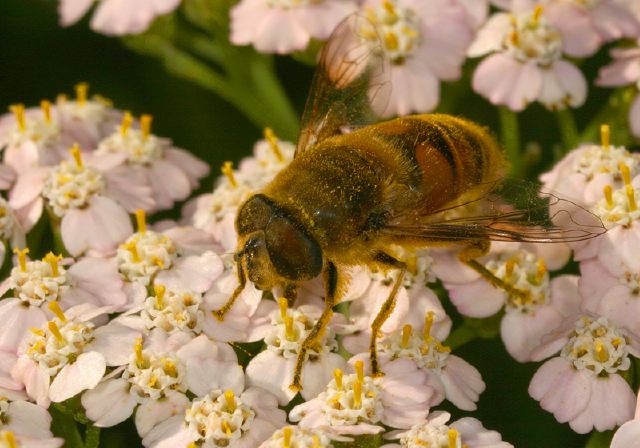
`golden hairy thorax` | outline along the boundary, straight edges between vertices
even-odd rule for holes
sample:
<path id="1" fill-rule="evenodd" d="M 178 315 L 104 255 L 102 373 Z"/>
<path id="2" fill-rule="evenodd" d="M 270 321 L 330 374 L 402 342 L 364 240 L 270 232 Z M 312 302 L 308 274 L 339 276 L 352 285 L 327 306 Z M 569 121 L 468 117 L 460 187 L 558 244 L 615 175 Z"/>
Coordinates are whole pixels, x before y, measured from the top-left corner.
<path id="1" fill-rule="evenodd" d="M 499 178 L 504 170 L 504 159 L 501 151 L 489 134 L 481 127 L 468 121 L 447 115 L 431 114 L 408 116 L 361 128 L 350 133 L 329 138 L 302 153 L 264 189 L 264 194 L 288 210 L 318 242 L 326 255 L 339 261 L 356 263 L 388 243 L 376 236 L 376 230 L 383 227 L 387 219 L 405 211 L 419 211 L 422 216 L 464 196 Z"/>

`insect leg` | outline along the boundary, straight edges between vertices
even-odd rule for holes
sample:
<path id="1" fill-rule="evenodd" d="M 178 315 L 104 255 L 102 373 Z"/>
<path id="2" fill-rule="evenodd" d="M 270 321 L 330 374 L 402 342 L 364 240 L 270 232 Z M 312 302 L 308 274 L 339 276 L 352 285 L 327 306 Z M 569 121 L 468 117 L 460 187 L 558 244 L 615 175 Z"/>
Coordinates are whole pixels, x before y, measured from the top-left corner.
<path id="1" fill-rule="evenodd" d="M 333 262 L 328 261 L 323 271 L 323 275 L 325 288 L 325 307 L 320 317 L 302 344 L 296 360 L 293 382 L 289 387 L 293 390 L 298 391 L 302 390 L 301 378 L 303 366 L 308 350 L 314 347 L 322 336 L 333 314 L 333 307 L 336 303 L 336 298 L 338 282 L 338 272 L 337 268 Z"/>
<path id="2" fill-rule="evenodd" d="M 514 287 L 495 275 L 475 259 L 485 256 L 489 252 L 490 246 L 490 240 L 480 240 L 480 241 L 472 243 L 464 248 L 458 255 L 459 260 L 466 265 L 477 272 L 487 281 L 496 288 L 500 289 L 513 296 L 524 300 L 528 299 L 528 293 Z"/>
<path id="3" fill-rule="evenodd" d="M 220 309 L 216 310 L 212 310 L 212 314 L 217 320 L 221 321 L 224 319 L 224 315 L 232 308 L 236 300 L 241 293 L 244 289 L 246 285 L 246 277 L 242 263 L 236 263 L 237 268 L 238 284 L 231 296 L 228 300 Z"/>
<path id="4" fill-rule="evenodd" d="M 373 376 L 380 376 L 383 374 L 380 370 L 378 365 L 376 340 L 384 323 L 392 313 L 396 303 L 396 298 L 399 288 L 402 283 L 407 269 L 407 264 L 383 252 L 380 252 L 374 256 L 374 261 L 380 264 L 399 269 L 399 272 L 390 294 L 381 307 L 371 326 L 370 353 L 371 369 Z"/>

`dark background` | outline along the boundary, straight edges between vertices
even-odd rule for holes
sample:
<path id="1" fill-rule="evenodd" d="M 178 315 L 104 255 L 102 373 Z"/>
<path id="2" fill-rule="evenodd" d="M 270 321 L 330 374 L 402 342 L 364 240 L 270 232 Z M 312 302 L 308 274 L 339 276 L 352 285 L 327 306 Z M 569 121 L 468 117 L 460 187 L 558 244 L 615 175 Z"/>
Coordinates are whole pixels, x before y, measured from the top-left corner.
<path id="1" fill-rule="evenodd" d="M 56 1 L 47 0 L 0 0 L 0 110 L 6 110 L 10 104 L 20 102 L 34 106 L 43 98 L 54 99 L 58 93 L 72 94 L 74 83 L 88 81 L 92 91 L 111 99 L 118 108 L 129 110 L 135 114 L 150 113 L 154 115 L 154 133 L 172 138 L 178 145 L 189 150 L 211 163 L 215 176 L 222 161 L 229 159 L 236 161 L 249 154 L 254 143 L 262 133 L 230 105 L 209 92 L 167 74 L 157 61 L 130 52 L 118 40 L 90 32 L 85 21 L 70 28 L 62 28 L 57 25 Z M 560 425 L 527 394 L 528 383 L 537 366 L 518 364 L 507 356 L 499 339 L 474 341 L 456 352 L 480 370 L 488 386 L 479 404 L 480 412 L 471 414 L 481 419 L 486 427 L 502 432 L 504 439 L 520 447 L 570 448 L 585 446 L 585 437 L 576 435 L 565 425 Z M 524 135 L 543 143 L 543 153 L 532 171 L 539 171 L 551 162 L 551 144 L 559 140 L 553 116 L 534 106 L 522 118 Z M 489 108 L 485 101 L 474 95 L 460 96 L 461 87 L 468 89 L 468 79 L 444 88 L 445 110 L 455 110 L 495 128 L 497 121 L 495 108 Z M 295 105 L 300 113 L 312 70 L 286 58 L 279 58 L 278 69 L 286 88 L 295 98 Z M 589 103 L 582 113 L 587 114 L 602 104 L 608 92 L 592 89 Z M 104 440 L 119 440 L 132 447 L 130 438 L 112 431 L 104 435 Z M 203 189 L 211 189 L 210 179 L 204 182 Z M 451 409 L 456 417 L 468 414 Z M 585 117 L 578 117 L 578 123 L 587 121 Z"/>

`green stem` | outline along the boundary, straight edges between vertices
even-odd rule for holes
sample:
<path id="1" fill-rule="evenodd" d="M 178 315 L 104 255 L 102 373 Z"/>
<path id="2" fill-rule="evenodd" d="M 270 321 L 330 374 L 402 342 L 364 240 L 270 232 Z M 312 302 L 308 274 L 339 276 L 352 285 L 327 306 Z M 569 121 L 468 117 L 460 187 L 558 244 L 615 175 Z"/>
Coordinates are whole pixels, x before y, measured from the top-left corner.
<path id="1" fill-rule="evenodd" d="M 501 134 L 502 144 L 504 145 L 511 168 L 511 175 L 514 177 L 521 177 L 523 174 L 523 163 L 520 140 L 520 136 L 518 118 L 517 114 L 506 107 L 500 107 L 499 111 Z"/>
<path id="2" fill-rule="evenodd" d="M 100 436 L 101 428 L 95 426 L 91 424 L 86 426 L 85 441 L 85 445 L 84 443 L 85 448 L 98 448 L 100 444 Z"/>
<path id="3" fill-rule="evenodd" d="M 579 136 L 573 113 L 569 108 L 556 111 L 555 114 L 563 145 L 562 155 L 566 154 L 570 150 L 575 148 L 579 141 Z"/>
<path id="4" fill-rule="evenodd" d="M 613 436 L 613 431 L 601 432 L 593 431 L 590 437 L 585 446 L 585 448 L 607 448 L 610 446 L 611 440 Z"/>

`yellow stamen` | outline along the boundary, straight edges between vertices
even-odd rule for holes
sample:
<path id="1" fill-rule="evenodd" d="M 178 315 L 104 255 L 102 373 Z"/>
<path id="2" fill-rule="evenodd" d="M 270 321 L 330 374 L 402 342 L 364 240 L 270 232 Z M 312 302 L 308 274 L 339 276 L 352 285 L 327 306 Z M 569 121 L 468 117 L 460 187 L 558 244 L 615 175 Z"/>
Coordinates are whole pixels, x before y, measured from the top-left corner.
<path id="1" fill-rule="evenodd" d="M 157 308 L 161 310 L 164 306 L 163 305 L 163 299 L 166 291 L 166 287 L 164 285 L 158 284 L 159 285 L 154 285 L 153 288 L 155 293 Z"/>
<path id="2" fill-rule="evenodd" d="M 506 263 L 505 268 L 505 280 L 509 281 L 508 280 L 512 277 L 514 269 L 516 265 L 516 261 L 512 259 L 508 259 Z"/>
<path id="3" fill-rule="evenodd" d="M 357 360 L 354 365 L 356 372 L 358 381 L 363 382 L 364 380 L 364 362 L 361 360 Z"/>
<path id="4" fill-rule="evenodd" d="M 194 442 L 192 442 L 187 445 L 187 448 L 198 448 L 198 445 Z"/>
<path id="5" fill-rule="evenodd" d="M 148 386 L 152 388 L 153 388 L 157 385 L 158 379 L 159 378 L 155 375 L 152 375 L 149 380 L 148 382 Z"/>
<path id="6" fill-rule="evenodd" d="M 518 46 L 519 42 L 519 36 L 517 32 L 518 31 L 513 31 L 512 33 L 511 31 L 510 38 L 509 36 L 511 42 L 514 46 Z"/>
<path id="7" fill-rule="evenodd" d="M 63 323 L 67 321 L 66 317 L 64 314 L 57 301 L 53 300 L 55 301 L 51 301 L 48 305 L 49 310 Z"/>
<path id="8" fill-rule="evenodd" d="M 434 319 L 434 313 L 433 311 L 429 311 L 425 317 L 425 323 L 423 333 L 423 339 L 425 342 L 430 340 L 431 338 L 431 332 Z"/>
<path id="9" fill-rule="evenodd" d="M 624 162 L 620 162 L 619 165 L 621 176 L 625 185 L 629 185 L 631 182 L 631 177 L 629 168 Z"/>
<path id="10" fill-rule="evenodd" d="M 26 126 L 25 109 L 23 104 L 14 104 L 9 107 L 9 109 L 14 115 L 20 132 L 24 132 L 26 130 Z"/>
<path id="11" fill-rule="evenodd" d="M 451 347 L 444 345 L 440 342 L 438 341 L 435 345 L 436 352 L 437 351 L 441 353 L 450 353 L 451 351 Z"/>
<path id="12" fill-rule="evenodd" d="M 394 5 L 391 1 L 387 0 L 384 0 L 383 3 L 383 7 L 386 9 L 387 13 L 393 16 L 397 15 L 396 14 L 395 6 Z"/>
<path id="13" fill-rule="evenodd" d="M 237 407 L 237 402 L 236 404 L 235 396 L 233 390 L 229 389 L 230 390 L 225 391 L 224 395 L 227 406 L 227 409 L 229 413 L 234 413 Z"/>
<path id="14" fill-rule="evenodd" d="M 358 409 L 361 407 L 362 403 L 362 383 L 360 380 L 356 380 L 353 385 L 353 396 L 354 408 Z"/>
<path id="15" fill-rule="evenodd" d="M 61 334 L 57 325 L 54 321 L 49 321 L 48 323 L 48 327 L 50 331 L 59 342 L 63 342 L 64 340 L 63 336 Z"/>
<path id="16" fill-rule="evenodd" d="M 52 271 L 52 276 L 56 277 L 59 276 L 59 267 L 58 263 L 62 256 L 58 256 L 54 255 L 52 252 L 48 252 L 43 259 L 43 261 L 47 262 L 50 266 Z"/>
<path id="17" fill-rule="evenodd" d="M 597 340 L 595 343 L 595 356 L 598 361 L 603 363 L 609 360 L 609 355 L 604 345 L 601 341 Z"/>
<path id="18" fill-rule="evenodd" d="M 635 193 L 634 189 L 632 185 L 626 185 L 626 193 L 628 200 L 629 206 L 629 210 L 632 211 L 636 211 L 637 209 L 637 204 L 635 198 Z"/>
<path id="19" fill-rule="evenodd" d="M 153 119 L 153 116 L 149 114 L 143 114 L 140 118 L 140 125 L 143 137 L 143 139 L 147 139 L 151 132 L 151 127 Z"/>
<path id="20" fill-rule="evenodd" d="M 312 438 L 313 443 L 312 448 L 320 448 L 320 441 L 319 436 L 315 435 L 313 435 Z"/>
<path id="21" fill-rule="evenodd" d="M 164 269 L 165 265 L 163 260 L 156 256 L 152 256 L 151 260 L 153 264 L 157 265 L 160 269 Z"/>
<path id="22" fill-rule="evenodd" d="M 85 82 L 81 82 L 81 83 L 76 84 L 75 88 L 76 94 L 76 100 L 79 106 L 84 106 L 87 100 L 89 87 L 89 84 Z"/>
<path id="23" fill-rule="evenodd" d="M 127 111 L 124 115 L 122 119 L 120 130 L 122 136 L 126 136 L 133 122 L 133 117 L 131 113 Z"/>
<path id="24" fill-rule="evenodd" d="M 283 429 L 283 448 L 290 448 L 291 445 L 292 429 L 291 427 L 286 427 L 284 428 Z"/>
<path id="25" fill-rule="evenodd" d="M 278 299 L 278 302 L 280 310 L 280 315 L 282 320 L 284 321 L 288 314 L 288 302 L 286 298 L 283 297 Z"/>
<path id="26" fill-rule="evenodd" d="M 9 448 L 17 448 L 17 443 L 15 439 L 14 433 L 10 431 L 6 431 L 4 435 L 6 443 L 8 447 Z"/>
<path id="27" fill-rule="evenodd" d="M 602 124 L 600 128 L 600 131 L 601 145 L 605 150 L 609 150 L 610 146 L 610 126 L 606 124 Z"/>
<path id="28" fill-rule="evenodd" d="M 164 365 L 164 370 L 166 374 L 174 378 L 178 377 L 178 373 L 174 362 L 170 360 L 165 360 Z"/>
<path id="29" fill-rule="evenodd" d="M 448 436 L 449 448 L 456 448 L 457 444 L 458 434 L 457 430 L 456 430 L 452 428 L 448 430 Z"/>
<path id="30" fill-rule="evenodd" d="M 221 172 L 228 178 L 229 182 L 233 188 L 237 188 L 238 184 L 234 176 L 233 169 L 233 162 L 229 161 L 225 161 L 227 162 L 224 162 L 222 168 L 221 167 Z"/>
<path id="31" fill-rule="evenodd" d="M 268 127 L 264 129 L 264 137 L 268 142 L 272 150 L 278 161 L 283 162 L 284 158 L 281 151 L 279 147 L 277 138 L 272 129 Z"/>
<path id="32" fill-rule="evenodd" d="M 398 39 L 396 34 L 392 32 L 387 32 L 385 36 L 385 45 L 388 50 L 393 51 L 397 50 L 399 46 L 399 44 Z"/>
<path id="33" fill-rule="evenodd" d="M 292 342 L 296 340 L 296 336 L 295 331 L 293 325 L 293 317 L 291 316 L 286 316 L 284 320 L 285 324 L 285 336 L 287 340 Z"/>
<path id="34" fill-rule="evenodd" d="M 124 244 L 123 243 L 121 247 L 127 250 L 131 253 L 132 257 L 132 262 L 137 263 L 141 262 L 141 259 L 138 253 L 137 248 L 136 242 L 137 241 L 133 240 L 129 242 Z"/>
<path id="35" fill-rule="evenodd" d="M 144 364 L 144 359 L 142 351 L 143 350 L 142 345 L 142 338 L 136 338 L 136 340 L 134 346 L 134 351 L 136 358 L 136 363 L 138 367 L 142 367 Z"/>
<path id="36" fill-rule="evenodd" d="M 543 258 L 539 258 L 537 262 L 537 281 L 540 282 L 543 280 L 544 276 L 547 272 L 547 269 L 546 264 Z"/>
<path id="37" fill-rule="evenodd" d="M 138 233 L 145 233 L 146 231 L 146 215 L 144 210 L 140 209 L 139 209 L 135 211 L 136 222 L 137 224 Z"/>
<path id="38" fill-rule="evenodd" d="M 533 26 L 537 26 L 541 15 L 543 11 L 543 7 L 540 5 L 536 5 L 536 6 L 533 12 L 532 19 L 532 24 Z"/>
<path id="39" fill-rule="evenodd" d="M 51 105 L 50 101 L 46 100 L 42 100 L 40 103 L 40 107 L 43 113 L 45 120 L 47 124 L 51 124 Z"/>
<path id="40" fill-rule="evenodd" d="M 611 343 L 614 348 L 616 348 L 621 344 L 623 340 L 620 338 L 614 338 L 611 342 Z"/>
<path id="41" fill-rule="evenodd" d="M 70 153 L 72 156 L 78 168 L 83 168 L 83 161 L 80 148 L 78 144 L 76 142 L 70 150 Z"/>
<path id="42" fill-rule="evenodd" d="M 226 435 L 231 435 L 233 432 L 229 424 L 226 420 L 223 420 L 221 426 Z"/>
<path id="43" fill-rule="evenodd" d="M 335 368 L 333 372 L 337 390 L 342 390 L 343 388 L 343 381 L 342 383 L 343 377 L 343 372 L 340 368 Z"/>
<path id="44" fill-rule="evenodd" d="M 612 196 L 612 189 L 611 185 L 606 185 L 603 189 L 604 194 L 608 208 L 612 208 L 614 204 Z"/>
<path id="45" fill-rule="evenodd" d="M 403 326 L 402 333 L 401 348 L 405 349 L 409 347 L 410 338 L 412 334 L 412 326 L 409 324 L 407 324 Z"/>
<path id="46" fill-rule="evenodd" d="M 41 329 L 35 327 L 31 327 L 30 330 L 35 335 L 43 337 L 45 334 L 45 332 Z"/>
<path id="47" fill-rule="evenodd" d="M 21 250 L 17 248 L 13 248 L 13 253 L 17 255 L 20 268 L 22 272 L 26 272 L 26 254 L 30 253 L 29 252 L 29 248 L 25 248 Z"/>

